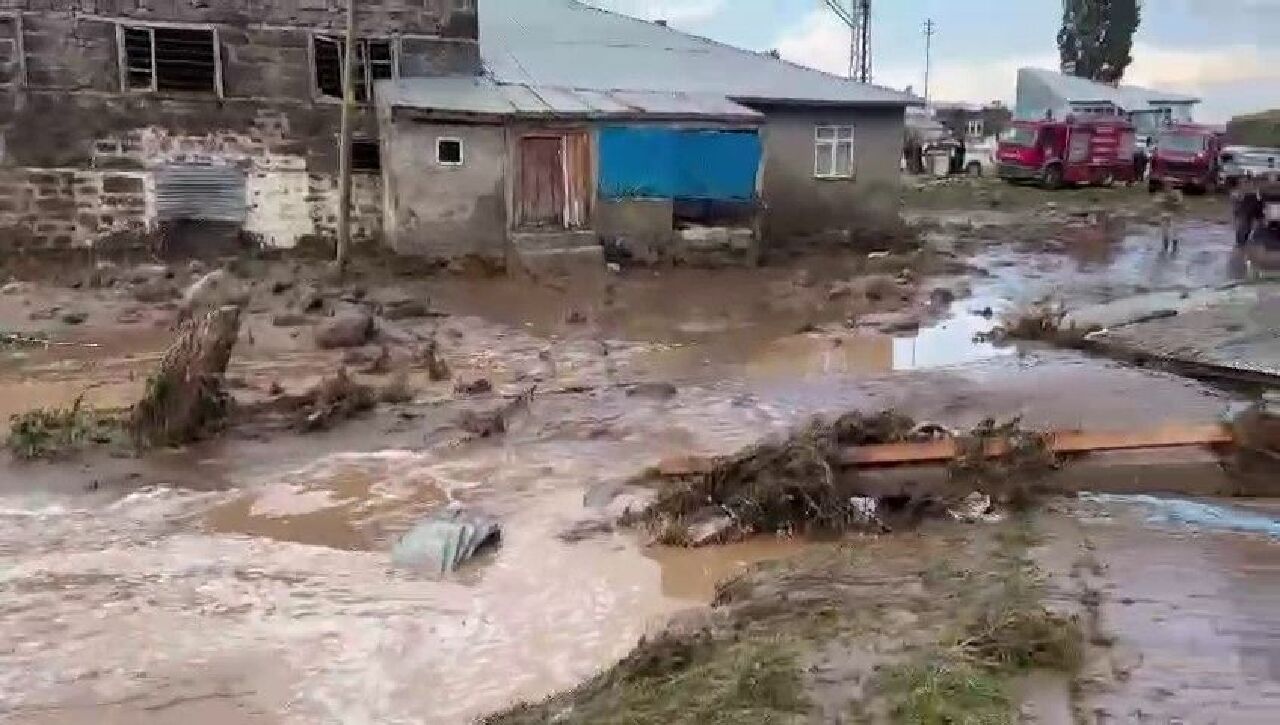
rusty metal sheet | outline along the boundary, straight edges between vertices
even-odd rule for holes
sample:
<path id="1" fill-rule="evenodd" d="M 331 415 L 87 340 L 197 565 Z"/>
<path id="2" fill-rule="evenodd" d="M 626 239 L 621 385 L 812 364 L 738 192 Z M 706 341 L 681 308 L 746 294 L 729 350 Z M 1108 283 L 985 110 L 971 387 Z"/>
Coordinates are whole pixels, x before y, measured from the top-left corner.
<path id="1" fill-rule="evenodd" d="M 246 216 L 246 185 L 244 173 L 236 168 L 224 166 L 176 165 L 158 168 L 154 173 L 156 193 L 156 215 L 160 221 L 197 220 L 243 223 Z"/>

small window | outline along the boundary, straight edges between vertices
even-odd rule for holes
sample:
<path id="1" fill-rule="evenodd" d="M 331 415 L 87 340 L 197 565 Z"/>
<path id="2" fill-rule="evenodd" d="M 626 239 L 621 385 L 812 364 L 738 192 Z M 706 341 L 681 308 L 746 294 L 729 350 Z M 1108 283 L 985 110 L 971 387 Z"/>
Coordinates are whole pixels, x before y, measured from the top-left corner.
<path id="1" fill-rule="evenodd" d="M 815 165 L 814 176 L 820 178 L 851 178 L 853 173 L 854 128 L 850 126 L 817 126 L 815 130 Z"/>
<path id="2" fill-rule="evenodd" d="M 122 84 L 126 90 L 193 92 L 219 92 L 219 58 L 215 31 L 207 28 L 187 28 L 132 26 L 121 26 L 118 37 L 121 49 L 122 71 Z"/>
<path id="3" fill-rule="evenodd" d="M 458 166 L 464 164 L 463 143 L 460 139 L 450 138 L 437 138 L 437 163 L 441 165 L 450 166 Z"/>
<path id="4" fill-rule="evenodd" d="M 980 119 L 969 120 L 967 126 L 967 136 L 975 138 L 980 138 L 984 136 L 985 129 L 984 126 L 984 121 Z"/>
<path id="5" fill-rule="evenodd" d="M 393 41 L 389 39 L 359 39 L 355 46 L 356 60 L 354 83 L 356 101 L 365 102 L 369 101 L 369 89 L 374 81 L 398 77 Z M 338 38 L 313 36 L 314 71 L 317 91 L 323 96 L 341 99 L 343 95 L 343 63 L 345 55 L 344 41 Z"/>
<path id="6" fill-rule="evenodd" d="M 351 153 L 352 168 L 353 172 L 377 173 L 381 171 L 379 142 L 371 139 L 353 139 Z"/>

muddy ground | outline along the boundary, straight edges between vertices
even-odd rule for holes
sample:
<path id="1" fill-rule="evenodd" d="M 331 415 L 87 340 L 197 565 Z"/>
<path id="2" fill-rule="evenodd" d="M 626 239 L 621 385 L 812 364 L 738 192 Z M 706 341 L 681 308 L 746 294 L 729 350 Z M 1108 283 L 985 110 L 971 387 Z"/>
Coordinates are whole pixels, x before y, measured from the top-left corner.
<path id="1" fill-rule="evenodd" d="M 1005 315 L 1048 297 L 1079 307 L 1159 291 L 1187 292 L 1250 280 L 1247 259 L 1235 250 L 1224 201 L 1197 198 L 1183 221 L 1180 254 L 1162 254 L 1146 194 L 1124 189 L 1051 193 L 966 182 L 906 191 L 907 216 L 922 227 L 921 244 L 807 254 L 743 270 L 629 269 L 571 282 L 480 277 L 414 269 L 398 261 L 368 256 L 339 284 L 318 260 L 236 259 L 228 271 L 252 292 L 228 377 L 245 416 L 214 440 L 138 457 L 115 443 L 90 444 L 58 461 L 7 462 L 0 472 L 0 717 L 35 723 L 305 722 L 458 723 L 569 691 L 553 704 L 573 722 L 676 722 L 715 702 L 723 722 L 901 720 L 903 696 L 883 675 L 928 653 L 952 656 L 957 617 L 939 601 L 979 602 L 1006 577 L 1044 579 L 1018 600 L 1079 621 L 1086 652 L 1070 666 L 1001 668 L 974 706 L 1041 722 L 1209 721 L 1204 698 L 1189 697 L 1187 687 L 1208 686 L 1244 722 L 1262 722 L 1279 689 L 1276 544 L 1266 536 L 1150 524 L 1137 506 L 1052 501 L 1032 517 L 996 525 L 939 523 L 911 532 L 825 543 L 773 535 L 696 551 L 654 546 L 644 532 L 600 526 L 637 494 L 623 484 L 664 457 L 730 452 L 822 413 L 890 408 L 958 428 L 1021 415 L 1024 426 L 1123 429 L 1166 422 L 1209 423 L 1251 393 L 1046 344 L 984 341 Z M 184 288 L 220 262 L 197 265 L 21 265 L 0 295 L 0 324 L 13 336 L 0 361 L 0 416 L 75 402 L 104 410 L 132 404 L 173 334 Z M 713 637 L 705 669 L 664 661 L 656 673 L 659 702 L 694 703 L 675 715 L 623 685 L 630 711 L 579 686 L 676 622 L 740 616 L 780 599 L 786 605 L 745 617 L 753 634 L 732 645 Z M 389 549 L 416 521 L 451 501 L 478 507 L 502 521 L 503 544 L 444 580 L 392 566 Z M 305 390 L 342 365 L 370 385 L 404 377 L 412 397 L 303 435 L 272 403 Z M 353 312 L 372 316 L 377 330 L 363 345 L 321 350 L 316 331 Z M 760 587 L 728 597 L 720 585 L 763 561 L 783 562 L 749 575 Z M 505 431 L 479 436 L 475 416 L 506 409 Z M 445 380 L 425 360 L 432 345 L 451 373 Z M 762 704 L 733 688 L 772 692 Z"/>

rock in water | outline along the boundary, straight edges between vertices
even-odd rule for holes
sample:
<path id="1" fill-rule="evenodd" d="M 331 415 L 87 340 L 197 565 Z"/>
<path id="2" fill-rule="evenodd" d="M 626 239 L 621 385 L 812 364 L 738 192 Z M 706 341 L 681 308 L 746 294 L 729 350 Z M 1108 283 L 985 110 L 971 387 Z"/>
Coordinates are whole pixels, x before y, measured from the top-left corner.
<path id="1" fill-rule="evenodd" d="M 372 316 L 362 310 L 350 309 L 338 313 L 317 326 L 315 333 L 316 345 L 322 349 L 336 349 L 363 346 L 374 334 L 374 322 Z"/>
<path id="2" fill-rule="evenodd" d="M 230 397 L 225 393 L 224 375 L 240 329 L 240 307 L 225 306 L 184 323 L 178 339 L 169 349 L 148 382 L 144 396 L 133 408 L 129 425 L 138 446 L 165 446 L 180 445 L 200 439 L 223 423 L 230 407 Z"/>
<path id="3" fill-rule="evenodd" d="M 482 513 L 473 512 L 454 504 L 420 522 L 395 544 L 392 554 L 392 561 L 396 566 L 439 574 L 451 573 L 477 553 L 484 546 L 498 543 L 502 535 L 497 520 Z"/>

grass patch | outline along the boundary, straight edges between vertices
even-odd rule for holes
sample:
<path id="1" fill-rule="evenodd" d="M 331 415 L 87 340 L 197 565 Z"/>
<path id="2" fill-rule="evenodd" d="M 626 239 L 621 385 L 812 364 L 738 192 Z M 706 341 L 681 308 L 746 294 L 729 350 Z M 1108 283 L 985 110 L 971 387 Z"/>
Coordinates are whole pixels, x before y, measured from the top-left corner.
<path id="1" fill-rule="evenodd" d="M 643 645 L 621 664 L 573 692 L 533 705 L 525 705 L 483 721 L 491 725 L 521 725 L 553 721 L 566 725 L 667 725 L 679 723 L 720 725 L 802 723 L 808 706 L 796 653 L 786 641 L 770 638 L 749 639 L 721 645 L 695 639 L 678 641 L 662 638 Z"/>
<path id="2" fill-rule="evenodd" d="M 882 690 L 893 704 L 890 714 L 894 721 L 908 725 L 1003 725 L 1013 723 L 1013 705 L 1006 680 L 984 669 L 938 654 L 889 669 L 883 675 Z"/>
<path id="3" fill-rule="evenodd" d="M 15 457 L 22 460 L 51 460 L 67 457 L 80 449 L 87 443 L 101 436 L 104 423 L 97 413 L 83 408 L 81 399 L 77 399 L 72 406 L 64 408 L 41 408 L 13 415 L 10 420 L 10 428 L 6 444 Z"/>

